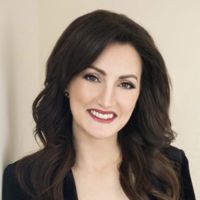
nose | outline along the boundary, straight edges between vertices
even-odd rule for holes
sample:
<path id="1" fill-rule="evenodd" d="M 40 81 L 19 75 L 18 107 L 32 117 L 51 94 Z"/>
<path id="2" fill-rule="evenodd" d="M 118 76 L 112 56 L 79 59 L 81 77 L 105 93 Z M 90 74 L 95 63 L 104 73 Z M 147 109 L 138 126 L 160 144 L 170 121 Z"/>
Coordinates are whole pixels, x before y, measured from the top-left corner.
<path id="1" fill-rule="evenodd" d="M 105 86 L 100 93 L 98 97 L 98 103 L 100 107 L 105 108 L 103 109 L 109 108 L 115 105 L 116 103 L 115 91 L 114 91 L 113 87 L 107 86 Z"/>

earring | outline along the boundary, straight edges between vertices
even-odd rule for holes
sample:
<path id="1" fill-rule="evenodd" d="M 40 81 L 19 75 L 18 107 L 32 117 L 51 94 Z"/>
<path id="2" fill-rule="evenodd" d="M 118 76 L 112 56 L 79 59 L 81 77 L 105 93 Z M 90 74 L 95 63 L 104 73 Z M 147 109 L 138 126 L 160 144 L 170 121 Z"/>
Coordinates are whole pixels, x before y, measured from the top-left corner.
<path id="1" fill-rule="evenodd" d="M 68 99 L 69 97 L 69 93 L 66 89 L 65 94 L 65 95 Z"/>

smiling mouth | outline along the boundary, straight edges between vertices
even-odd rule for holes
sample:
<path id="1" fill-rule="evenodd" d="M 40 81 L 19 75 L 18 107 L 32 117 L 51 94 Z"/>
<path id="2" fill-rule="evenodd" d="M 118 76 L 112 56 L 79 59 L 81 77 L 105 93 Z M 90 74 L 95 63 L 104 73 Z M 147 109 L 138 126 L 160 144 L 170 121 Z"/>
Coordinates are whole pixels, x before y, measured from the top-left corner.
<path id="1" fill-rule="evenodd" d="M 107 114 L 103 114 L 99 112 L 96 111 L 98 110 L 89 109 L 91 110 L 87 110 L 90 115 L 95 121 L 103 123 L 110 123 L 116 118 L 116 114 L 112 112 L 107 112 Z M 106 113 L 105 111 L 104 113 Z"/>

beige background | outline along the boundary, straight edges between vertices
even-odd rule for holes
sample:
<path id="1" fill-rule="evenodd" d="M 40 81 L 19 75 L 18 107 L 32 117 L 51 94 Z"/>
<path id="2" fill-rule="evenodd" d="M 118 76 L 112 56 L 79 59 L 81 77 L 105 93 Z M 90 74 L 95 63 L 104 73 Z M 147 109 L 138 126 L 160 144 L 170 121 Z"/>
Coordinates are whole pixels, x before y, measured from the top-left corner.
<path id="1" fill-rule="evenodd" d="M 93 10 L 102 8 L 126 14 L 131 18 L 145 27 L 153 37 L 165 60 L 173 83 L 172 100 L 170 113 L 174 130 L 178 133 L 177 140 L 172 144 L 184 150 L 189 160 L 191 174 L 197 199 L 200 199 L 200 175 L 199 171 L 200 167 L 200 130 L 199 126 L 200 122 L 200 80 L 199 76 L 200 72 L 200 61 L 199 57 L 200 47 L 200 0 L 175 0 L 171 1 L 157 0 L 103 0 L 99 1 L 85 0 L 61 0 L 57 1 L 53 0 L 20 0 L 16 1 L 6 0 L 2 0 L 0 8 L 0 19 L 1 24 L 0 29 L 0 92 L 0 130 L 1 134 L 0 145 L 0 150 L 1 160 L 0 171 L 3 172 L 3 168 L 8 164 L 33 151 L 38 148 L 32 133 L 34 125 L 31 113 L 31 106 L 34 99 L 42 87 L 44 79 L 45 67 L 45 63 L 56 41 L 62 32 L 70 22 L 79 16 Z"/>

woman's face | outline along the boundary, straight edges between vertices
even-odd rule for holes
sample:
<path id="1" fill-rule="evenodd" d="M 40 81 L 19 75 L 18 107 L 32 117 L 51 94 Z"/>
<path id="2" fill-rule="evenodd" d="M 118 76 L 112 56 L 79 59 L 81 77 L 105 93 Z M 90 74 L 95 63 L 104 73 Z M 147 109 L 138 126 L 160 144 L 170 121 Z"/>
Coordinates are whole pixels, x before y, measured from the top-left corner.
<path id="1" fill-rule="evenodd" d="M 85 136 L 94 137 L 92 138 L 101 139 L 111 137 L 116 137 L 119 130 L 125 126 L 131 116 L 138 98 L 140 90 L 140 84 L 142 65 L 140 57 L 134 47 L 129 44 L 111 43 L 113 44 L 108 45 L 99 57 L 95 61 L 92 65 L 77 75 L 70 83 L 68 87 L 70 107 L 73 117 L 73 130 L 74 134 L 85 134 Z"/>

